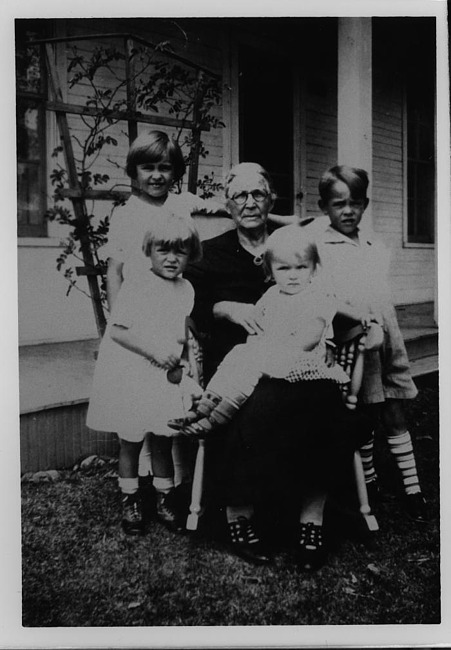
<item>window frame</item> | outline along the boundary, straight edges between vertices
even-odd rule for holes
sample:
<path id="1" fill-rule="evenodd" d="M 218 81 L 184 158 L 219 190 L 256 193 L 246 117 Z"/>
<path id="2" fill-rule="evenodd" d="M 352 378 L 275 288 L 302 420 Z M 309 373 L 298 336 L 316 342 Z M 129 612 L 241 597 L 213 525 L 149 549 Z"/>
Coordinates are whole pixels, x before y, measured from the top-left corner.
<path id="1" fill-rule="evenodd" d="M 39 57 L 41 81 L 41 87 L 38 92 L 34 92 L 20 89 L 17 83 L 16 92 L 16 111 L 21 103 L 38 108 L 38 145 L 39 159 L 33 160 L 20 159 L 18 151 L 16 163 L 18 209 L 17 210 L 17 231 L 18 239 L 34 239 L 41 240 L 48 237 L 48 224 L 44 216 L 47 209 L 47 152 L 49 127 L 46 107 L 47 97 L 47 79 L 43 46 L 39 45 Z M 19 166 L 22 163 L 30 166 L 37 165 L 38 189 L 39 204 L 38 209 L 42 219 L 37 223 L 23 222 L 19 221 Z M 30 30 L 34 27 L 30 21 Z M 45 29 L 41 29 L 42 35 L 44 34 Z"/>
<path id="2" fill-rule="evenodd" d="M 409 235 L 409 217 L 408 194 L 408 177 L 409 167 L 408 144 L 408 101 L 407 82 L 405 81 L 403 86 L 402 97 L 402 138 L 403 148 L 402 155 L 403 177 L 403 248 L 432 249 L 436 247 L 437 195 L 437 124 L 436 115 L 437 107 L 436 92 L 434 96 L 433 132 L 433 137 L 434 159 L 433 164 L 434 188 L 432 198 L 433 203 L 432 212 L 431 234 L 433 241 L 429 242 L 416 241 L 415 236 Z"/>

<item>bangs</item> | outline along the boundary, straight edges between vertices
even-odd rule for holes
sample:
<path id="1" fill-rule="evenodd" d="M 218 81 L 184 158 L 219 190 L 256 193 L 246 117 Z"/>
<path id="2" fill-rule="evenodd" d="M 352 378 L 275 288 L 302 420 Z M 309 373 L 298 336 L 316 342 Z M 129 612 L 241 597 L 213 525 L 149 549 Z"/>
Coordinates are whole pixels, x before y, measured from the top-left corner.
<path id="1" fill-rule="evenodd" d="M 167 216 L 156 219 L 151 229 L 145 235 L 142 248 L 145 255 L 149 257 L 151 245 L 160 245 L 178 251 L 182 249 L 187 250 L 190 262 L 199 261 L 202 255 L 201 245 L 198 233 L 193 220 L 189 217 L 181 217 L 170 214 Z"/>

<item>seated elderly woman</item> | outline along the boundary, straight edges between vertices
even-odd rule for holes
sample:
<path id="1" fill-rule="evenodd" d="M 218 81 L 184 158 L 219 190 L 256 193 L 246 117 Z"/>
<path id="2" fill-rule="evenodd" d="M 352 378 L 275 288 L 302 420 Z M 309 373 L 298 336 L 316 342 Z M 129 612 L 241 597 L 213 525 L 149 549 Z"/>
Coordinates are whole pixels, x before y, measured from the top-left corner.
<path id="1" fill-rule="evenodd" d="M 259 536 L 254 505 L 283 493 L 301 494 L 298 564 L 301 568 L 308 569 L 321 565 L 325 555 L 322 534 L 323 511 L 327 492 L 339 473 L 351 464 L 353 451 L 371 432 L 371 425 L 344 407 L 339 390 L 325 364 L 325 338 L 337 306 L 321 279 L 317 277 L 317 251 L 295 225 L 268 236 L 268 214 L 275 196 L 268 174 L 259 165 L 244 163 L 233 168 L 226 181 L 226 199 L 237 229 L 204 243 L 204 260 L 192 268 L 189 276 L 195 287 L 197 304 L 194 314 L 200 327 L 209 334 L 206 356 L 208 378 L 229 351 L 249 338 L 257 338 L 272 327 L 274 344 L 260 346 L 263 365 L 272 369 L 261 378 L 249 400 L 227 430 L 222 440 L 220 462 L 216 466 L 220 498 L 226 509 L 231 546 L 236 553 L 248 561 L 263 564 L 271 562 L 271 556 Z M 294 376 L 290 369 L 296 353 L 290 347 L 287 353 L 279 342 L 290 318 L 292 331 L 287 340 L 306 338 L 306 328 L 314 342 L 300 349 L 302 365 L 308 362 L 308 371 L 299 366 Z M 264 293 L 266 317 L 254 306 Z M 269 280 L 268 268 L 276 282 Z"/>

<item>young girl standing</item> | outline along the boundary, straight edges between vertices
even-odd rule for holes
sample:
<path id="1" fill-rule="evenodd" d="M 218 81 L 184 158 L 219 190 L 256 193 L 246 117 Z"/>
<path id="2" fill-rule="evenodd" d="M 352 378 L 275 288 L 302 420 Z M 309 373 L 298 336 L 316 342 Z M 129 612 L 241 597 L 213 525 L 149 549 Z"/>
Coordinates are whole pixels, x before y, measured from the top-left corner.
<path id="1" fill-rule="evenodd" d="M 143 238 L 139 274 L 126 277 L 117 295 L 105 334 L 99 350 L 87 420 L 87 425 L 96 430 L 117 432 L 120 439 L 119 468 L 119 486 L 123 496 L 123 530 L 129 534 L 142 534 L 144 529 L 138 489 L 138 464 L 141 447 L 147 432 L 150 445 L 155 488 L 157 492 L 157 516 L 172 530 L 181 530 L 181 523 L 173 501 L 174 471 L 172 456 L 173 431 L 166 425 L 169 417 L 181 417 L 191 403 L 192 395 L 196 393 L 197 385 L 185 376 L 179 384 L 174 383 L 170 372 L 180 365 L 185 337 L 185 322 L 193 307 L 194 293 L 192 285 L 181 276 L 188 263 L 200 259 L 201 247 L 194 221 L 187 217 L 159 214 Z"/>

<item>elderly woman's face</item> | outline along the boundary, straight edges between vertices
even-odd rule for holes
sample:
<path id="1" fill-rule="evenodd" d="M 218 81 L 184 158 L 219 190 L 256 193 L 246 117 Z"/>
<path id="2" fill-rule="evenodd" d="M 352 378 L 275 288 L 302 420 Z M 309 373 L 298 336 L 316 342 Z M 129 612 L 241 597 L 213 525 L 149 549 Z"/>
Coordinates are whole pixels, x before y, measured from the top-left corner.
<path id="1" fill-rule="evenodd" d="M 241 173 L 236 176 L 229 186 L 228 191 L 227 206 L 236 224 L 239 229 L 249 229 L 260 228 L 265 225 L 270 210 L 272 206 L 272 200 L 270 190 L 266 181 L 259 173 Z"/>

